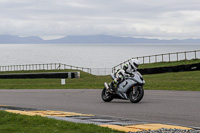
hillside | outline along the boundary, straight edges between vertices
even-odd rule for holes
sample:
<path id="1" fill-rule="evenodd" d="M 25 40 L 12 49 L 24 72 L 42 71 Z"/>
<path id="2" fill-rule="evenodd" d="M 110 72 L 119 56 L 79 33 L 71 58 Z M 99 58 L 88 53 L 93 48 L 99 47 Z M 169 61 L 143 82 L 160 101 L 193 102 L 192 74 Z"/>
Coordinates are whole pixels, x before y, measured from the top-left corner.
<path id="1" fill-rule="evenodd" d="M 169 40 L 150 39 L 144 38 L 124 37 L 120 37 L 108 35 L 90 35 L 84 36 L 80 35 L 74 36 L 67 36 L 62 38 L 49 40 L 45 40 L 39 37 L 35 36 L 25 37 L 21 37 L 14 35 L 0 35 L 0 44 L 66 44 L 71 43 L 69 44 L 76 43 L 87 43 L 85 44 L 92 43 L 132 43 L 172 43 L 200 43 L 200 39 L 189 39 L 179 40 L 177 39 Z"/>

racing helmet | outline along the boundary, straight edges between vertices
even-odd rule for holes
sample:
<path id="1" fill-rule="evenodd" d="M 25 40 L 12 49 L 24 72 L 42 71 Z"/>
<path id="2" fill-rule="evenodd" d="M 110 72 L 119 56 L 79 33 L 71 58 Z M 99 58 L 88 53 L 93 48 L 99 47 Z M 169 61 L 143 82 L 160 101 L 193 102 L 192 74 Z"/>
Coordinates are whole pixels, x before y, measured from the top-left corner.
<path id="1" fill-rule="evenodd" d="M 129 62 L 131 66 L 134 70 L 138 70 L 136 69 L 138 68 L 140 64 L 139 60 L 135 59 L 131 59 Z"/>

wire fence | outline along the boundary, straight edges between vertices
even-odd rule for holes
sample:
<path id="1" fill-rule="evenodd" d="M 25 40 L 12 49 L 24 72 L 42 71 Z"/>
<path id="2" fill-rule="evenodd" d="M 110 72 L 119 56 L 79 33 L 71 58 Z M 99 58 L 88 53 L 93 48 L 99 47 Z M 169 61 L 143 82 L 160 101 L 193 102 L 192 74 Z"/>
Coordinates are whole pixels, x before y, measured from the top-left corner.
<path id="1" fill-rule="evenodd" d="M 80 67 L 69 65 L 64 64 L 60 63 L 51 63 L 47 64 L 33 64 L 17 65 L 12 65 L 4 66 L 0 66 L 0 70 L 1 72 L 10 71 L 21 71 L 38 70 L 64 70 L 68 69 L 75 70 L 79 70 L 95 75 L 108 75 L 112 72 L 112 68 L 88 68 Z"/>
<path id="2" fill-rule="evenodd" d="M 59 63 L 50 63 L 48 64 L 33 64 L 17 65 L 12 65 L 4 66 L 0 66 L 0 71 L 20 71 L 35 70 L 62 70 L 69 69 L 76 70 L 80 70 L 90 73 L 91 71 L 91 69 L 90 68 L 78 67 L 70 65 L 63 64 Z"/>
<path id="3" fill-rule="evenodd" d="M 197 50 L 193 51 L 189 51 L 179 52 L 169 53 L 161 54 L 146 56 L 137 57 L 131 58 L 134 59 L 138 59 L 141 63 L 142 64 L 155 63 L 160 62 L 164 62 L 179 61 L 184 60 L 199 59 L 200 57 L 200 50 Z M 112 68 L 112 72 L 114 72 L 118 69 L 122 68 L 124 63 L 125 64 L 128 63 L 131 59 L 130 59 L 128 60 L 123 62 L 116 66 Z"/>
<path id="4" fill-rule="evenodd" d="M 108 75 L 123 67 L 123 64 L 128 63 L 131 59 L 121 63 L 118 65 L 112 68 L 88 68 L 80 67 L 58 63 L 39 64 L 32 64 L 20 65 L 16 65 L 0 66 L 0 70 L 1 72 L 6 71 L 19 71 L 38 70 L 64 70 L 68 69 L 75 70 L 79 70 L 95 75 Z M 131 58 L 133 59 L 137 59 L 143 64 L 153 63 L 160 62 L 167 62 L 184 60 L 197 59 L 199 59 L 200 57 L 200 50 L 196 50 L 194 51 L 190 51 L 180 52 L 161 54 L 146 56 L 137 57 Z"/>

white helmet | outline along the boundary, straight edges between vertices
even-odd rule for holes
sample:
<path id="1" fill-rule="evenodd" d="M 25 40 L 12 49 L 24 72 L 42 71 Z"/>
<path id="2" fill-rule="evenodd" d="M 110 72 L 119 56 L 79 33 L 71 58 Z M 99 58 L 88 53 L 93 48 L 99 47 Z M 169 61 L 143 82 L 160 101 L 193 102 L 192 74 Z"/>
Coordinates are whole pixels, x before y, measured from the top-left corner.
<path id="1" fill-rule="evenodd" d="M 133 69 L 136 70 L 138 69 L 136 68 L 138 68 L 140 64 L 139 60 L 135 59 L 131 59 L 129 62 Z"/>

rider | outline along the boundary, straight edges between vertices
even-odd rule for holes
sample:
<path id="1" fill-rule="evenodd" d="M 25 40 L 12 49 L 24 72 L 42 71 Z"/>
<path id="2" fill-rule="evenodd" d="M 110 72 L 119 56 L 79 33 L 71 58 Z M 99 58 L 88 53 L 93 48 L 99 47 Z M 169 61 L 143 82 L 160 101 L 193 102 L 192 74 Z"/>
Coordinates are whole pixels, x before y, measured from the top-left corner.
<path id="1" fill-rule="evenodd" d="M 131 59 L 128 63 L 123 66 L 123 69 L 118 69 L 116 73 L 115 74 L 115 78 L 111 83 L 111 87 L 113 91 L 117 91 L 116 90 L 117 87 L 114 86 L 118 86 L 120 82 L 121 83 L 123 81 L 125 76 L 129 76 L 133 75 L 134 72 L 137 71 L 137 67 L 138 68 L 140 64 L 139 60 L 135 59 Z"/>
<path id="2" fill-rule="evenodd" d="M 114 80 L 112 81 L 110 85 L 111 85 L 111 87 L 112 91 L 116 91 L 116 89 L 119 83 L 123 81 L 124 80 L 125 72 L 123 69 L 118 69 L 116 73 L 114 74 L 115 76 Z"/>
<path id="3" fill-rule="evenodd" d="M 123 70 L 124 70 L 126 74 L 131 75 L 133 75 L 133 72 L 137 71 L 137 67 L 138 68 L 140 64 L 139 60 L 135 59 L 131 59 L 128 63 L 123 66 Z"/>

